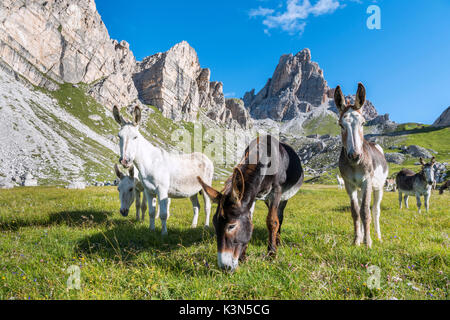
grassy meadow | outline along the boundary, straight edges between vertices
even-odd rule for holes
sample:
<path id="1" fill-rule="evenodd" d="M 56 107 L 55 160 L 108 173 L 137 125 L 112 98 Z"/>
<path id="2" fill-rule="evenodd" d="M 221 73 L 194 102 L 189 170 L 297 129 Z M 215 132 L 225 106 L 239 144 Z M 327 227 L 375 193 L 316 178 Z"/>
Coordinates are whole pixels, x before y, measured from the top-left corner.
<path id="1" fill-rule="evenodd" d="M 410 198 L 410 209 L 398 210 L 397 193 L 387 192 L 382 203 L 381 224 L 383 243 L 378 242 L 372 230 L 373 249 L 352 246 L 353 230 L 347 195 L 335 186 L 305 185 L 288 204 L 282 229 L 282 242 L 275 260 L 266 259 L 267 231 L 265 224 L 266 210 L 264 203 L 258 201 L 254 217 L 254 233 L 248 249 L 248 260 L 240 265 L 235 273 L 229 275 L 217 269 L 216 248 L 213 228 L 203 228 L 204 214 L 201 210 L 198 228 L 190 229 L 192 213 L 189 200 L 173 200 L 168 226 L 169 236 L 161 239 L 158 220 L 156 233 L 148 231 L 148 215 L 145 222 L 136 222 L 134 207 L 127 218 L 120 216 L 118 193 L 115 187 L 89 188 L 80 191 L 52 187 L 18 188 L 0 191 L 0 299 L 449 299 L 450 227 L 449 193 L 439 196 L 437 191 L 432 192 L 430 213 L 417 214 L 415 199 Z M 70 275 L 67 270 L 72 264 L 80 267 L 80 289 L 68 289 L 67 282 Z M 380 271 L 380 288 L 370 286 L 370 266 L 377 266 Z"/>

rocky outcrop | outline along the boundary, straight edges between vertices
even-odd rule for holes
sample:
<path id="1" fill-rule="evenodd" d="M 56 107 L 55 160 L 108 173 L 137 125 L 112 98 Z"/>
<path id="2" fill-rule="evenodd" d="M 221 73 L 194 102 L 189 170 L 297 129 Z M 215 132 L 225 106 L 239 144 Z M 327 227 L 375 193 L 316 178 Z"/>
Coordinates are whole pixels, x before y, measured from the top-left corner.
<path id="1" fill-rule="evenodd" d="M 0 68 L 11 70 L 36 86 L 56 91 L 62 83 L 88 83 L 88 93 L 104 106 L 110 108 L 114 105 L 123 106 L 141 102 L 157 106 L 165 116 L 177 120 L 195 121 L 200 108 L 204 110 L 211 119 L 223 123 L 229 124 L 233 122 L 232 116 L 226 107 L 222 83 L 218 82 L 210 82 L 210 70 L 201 68 L 195 50 L 184 41 L 176 45 L 166 52 L 156 54 L 137 62 L 126 41 L 119 42 L 110 38 L 107 29 L 97 11 L 94 0 L 5 0 L 0 3 Z"/>
<path id="2" fill-rule="evenodd" d="M 133 88 L 131 74 L 135 67 L 135 59 L 126 42 L 118 43 L 110 38 L 107 30 L 97 11 L 94 0 L 79 0 L 75 1 L 65 0 L 36 0 L 32 1 L 18 0 L 5 0 L 0 3 L 0 50 L 1 62 L 9 66 L 34 85 L 53 90 L 58 89 L 58 83 L 82 83 L 93 84 L 91 94 L 101 103 L 110 107 L 114 104 L 126 105 L 137 98 L 137 91 Z"/>
<path id="3" fill-rule="evenodd" d="M 135 85 L 139 93 L 139 98 L 143 103 L 153 105 L 159 108 L 165 116 L 177 121 L 181 120 L 194 121 L 202 108 L 208 117 L 220 123 L 231 124 L 234 119 L 234 115 L 226 106 L 222 82 L 210 81 L 210 70 L 206 68 L 201 68 L 196 51 L 185 41 L 177 44 L 166 52 L 156 54 L 146 58 L 142 62 L 138 63 L 137 70 L 133 77 Z"/>
<path id="4" fill-rule="evenodd" d="M 240 99 L 233 98 L 229 99 L 226 99 L 226 109 L 230 111 L 231 115 L 231 116 L 242 128 L 247 129 L 251 128 L 253 124 L 252 120 L 249 113 L 248 112 L 244 106 L 244 102 Z"/>
<path id="5" fill-rule="evenodd" d="M 416 145 L 411 145 L 407 147 L 406 152 L 408 154 L 412 156 L 413 157 L 419 158 L 422 157 L 423 159 L 427 159 L 432 158 L 432 154 L 426 149 L 420 146 Z"/>
<path id="6" fill-rule="evenodd" d="M 319 67 L 317 63 L 311 61 L 311 54 L 309 49 L 305 49 L 294 55 L 290 54 L 281 56 L 279 63 L 275 70 L 271 79 L 269 79 L 264 87 L 259 93 L 255 95 L 253 90 L 244 95 L 244 102 L 252 117 L 258 119 L 270 118 L 277 121 L 293 119 L 297 114 L 309 111 L 312 107 L 320 105 L 326 101 L 327 83 L 323 76 L 323 72 Z"/>
<path id="7" fill-rule="evenodd" d="M 450 107 L 448 107 L 433 124 L 432 126 L 437 127 L 439 127 L 450 126 Z"/>
<path id="8" fill-rule="evenodd" d="M 405 155 L 401 154 L 403 153 L 391 152 L 393 153 L 385 153 L 385 157 L 387 162 L 398 164 L 402 164 L 405 160 Z"/>

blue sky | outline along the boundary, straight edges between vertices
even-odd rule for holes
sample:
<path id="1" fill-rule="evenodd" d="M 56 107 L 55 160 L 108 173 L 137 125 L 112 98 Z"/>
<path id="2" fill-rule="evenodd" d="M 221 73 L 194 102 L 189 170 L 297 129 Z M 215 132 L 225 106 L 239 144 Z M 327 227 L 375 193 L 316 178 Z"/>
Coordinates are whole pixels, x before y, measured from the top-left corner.
<path id="1" fill-rule="evenodd" d="M 450 0 L 423 1 L 419 0 L 232 0 L 225 1 L 185 0 L 158 1 L 152 0 L 96 0 L 97 8 L 112 38 L 129 42 L 131 49 L 138 60 L 157 52 L 165 51 L 182 40 L 188 41 L 197 51 L 201 65 L 210 68 L 212 80 L 223 81 L 226 96 L 242 97 L 245 92 L 254 88 L 259 91 L 271 76 L 282 54 L 296 53 L 306 47 L 311 49 L 312 57 L 321 67 L 330 87 L 340 84 L 346 94 L 355 93 L 359 80 L 365 84 L 367 91 L 367 98 L 372 101 L 380 113 L 389 113 L 392 119 L 398 122 L 413 122 L 432 123 L 450 103 Z M 381 30 L 369 30 L 365 24 L 369 16 L 366 12 L 368 5 L 377 4 L 381 11 Z"/>

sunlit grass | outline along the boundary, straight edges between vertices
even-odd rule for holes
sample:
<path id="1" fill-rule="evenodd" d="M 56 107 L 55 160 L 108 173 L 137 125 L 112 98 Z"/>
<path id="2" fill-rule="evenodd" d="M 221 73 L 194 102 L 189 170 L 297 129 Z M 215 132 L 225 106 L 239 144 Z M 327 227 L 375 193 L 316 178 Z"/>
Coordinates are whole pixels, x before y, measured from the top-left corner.
<path id="1" fill-rule="evenodd" d="M 127 219 L 120 216 L 117 191 L 114 187 L 90 188 L 81 191 L 44 187 L 0 190 L 0 299 L 269 299 L 448 299 L 449 271 L 449 193 L 441 196 L 434 192 L 431 199 L 431 213 L 417 214 L 414 198 L 410 200 L 410 209 L 399 211 L 396 193 L 386 193 L 382 203 L 381 224 L 383 243 L 374 239 L 372 250 L 352 245 L 353 232 L 347 197 L 343 191 L 331 186 L 306 185 L 288 204 L 282 229 L 282 242 L 275 260 L 266 259 L 267 233 L 265 224 L 266 208 L 263 202 L 257 204 L 255 215 L 255 229 L 248 251 L 248 261 L 242 264 L 234 274 L 225 274 L 217 268 L 214 232 L 212 228 L 203 229 L 204 213 L 200 214 L 198 228 L 190 229 L 192 210 L 189 200 L 173 200 L 168 225 L 169 237 L 161 239 L 158 220 L 156 233 L 148 231 L 148 216 L 144 222 L 134 222 L 134 208 Z M 77 264 L 81 269 L 81 290 L 67 290 L 67 267 Z M 367 267 L 376 264 L 381 270 L 380 289 L 369 289 Z"/>

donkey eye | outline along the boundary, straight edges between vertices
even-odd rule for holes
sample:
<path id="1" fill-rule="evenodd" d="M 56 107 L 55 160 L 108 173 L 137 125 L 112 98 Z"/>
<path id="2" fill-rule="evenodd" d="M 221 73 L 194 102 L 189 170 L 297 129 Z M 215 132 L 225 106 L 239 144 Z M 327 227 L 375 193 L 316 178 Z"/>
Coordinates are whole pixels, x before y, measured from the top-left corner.
<path id="1" fill-rule="evenodd" d="M 227 231 L 232 231 L 236 226 L 236 224 L 232 224 L 228 226 Z"/>
<path id="2" fill-rule="evenodd" d="M 133 190 L 133 188 L 131 188 L 130 187 L 129 192 L 132 192 Z"/>
<path id="3" fill-rule="evenodd" d="M 135 140 L 137 139 L 137 136 L 136 136 L 132 139 Z"/>

